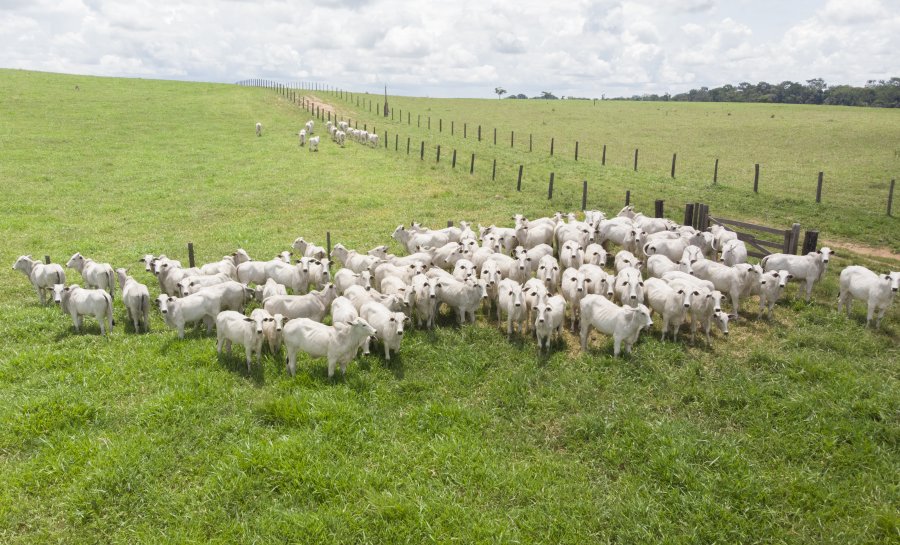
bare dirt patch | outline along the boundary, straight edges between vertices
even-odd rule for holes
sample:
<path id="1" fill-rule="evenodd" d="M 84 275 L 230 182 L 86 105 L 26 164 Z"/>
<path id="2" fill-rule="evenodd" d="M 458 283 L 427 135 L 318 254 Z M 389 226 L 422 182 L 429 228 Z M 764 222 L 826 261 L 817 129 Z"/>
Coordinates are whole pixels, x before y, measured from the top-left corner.
<path id="1" fill-rule="evenodd" d="M 875 259 L 893 262 L 900 262 L 900 254 L 894 252 L 890 249 L 885 247 L 874 247 L 862 244 L 846 241 L 831 241 L 823 243 L 833 249 L 844 249 L 850 252 L 860 255 Z"/>
<path id="2" fill-rule="evenodd" d="M 318 107 L 321 111 L 326 112 L 335 113 L 335 110 L 333 106 L 327 103 L 320 101 L 314 97 L 310 96 L 304 96 L 303 99 L 314 107 Z"/>

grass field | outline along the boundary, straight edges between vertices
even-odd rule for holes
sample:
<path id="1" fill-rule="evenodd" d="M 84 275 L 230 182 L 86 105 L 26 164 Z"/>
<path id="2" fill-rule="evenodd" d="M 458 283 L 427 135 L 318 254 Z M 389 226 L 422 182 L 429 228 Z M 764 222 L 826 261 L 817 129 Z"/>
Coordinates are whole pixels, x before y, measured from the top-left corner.
<path id="1" fill-rule="evenodd" d="M 394 227 L 413 218 L 436 225 L 449 219 L 504 223 L 514 211 L 534 215 L 579 207 L 580 192 L 565 189 L 551 204 L 540 197 L 543 187 L 517 193 L 477 175 L 350 144 L 342 150 L 325 141 L 318 155 L 297 147 L 295 134 L 309 115 L 269 91 L 221 85 L 78 77 L 3 70 L 0 74 L 0 179 L 5 195 L 0 207 L 0 338 L 0 543 L 254 542 L 379 543 L 411 542 L 634 543 L 896 543 L 900 536 L 900 345 L 900 311 L 895 304 L 880 331 L 866 330 L 860 305 L 850 320 L 834 311 L 838 270 L 851 262 L 877 266 L 868 258 L 839 254 L 810 306 L 790 298 L 778 304 L 774 321 L 741 320 L 727 341 L 716 337 L 712 346 L 658 341 L 658 329 L 642 337 L 633 357 L 613 360 L 610 339 L 597 336 L 586 354 L 570 336 L 543 359 L 530 339 L 511 341 L 483 316 L 475 326 L 455 327 L 447 315 L 433 334 L 411 330 L 396 361 L 370 356 L 351 364 L 346 379 L 329 382 L 323 361 L 302 359 L 294 379 L 269 355 L 248 375 L 240 358 L 216 359 L 213 338 L 193 332 L 180 342 L 154 311 L 151 334 L 132 335 L 118 301 L 113 337 L 100 339 L 95 322 L 80 336 L 56 308 L 41 308 L 24 276 L 8 268 L 19 254 L 50 255 L 59 263 L 76 251 L 132 269 L 156 293 L 155 283 L 135 261 L 147 251 L 186 259 L 184 244 L 193 240 L 200 263 L 242 247 L 261 259 L 286 248 L 299 235 L 323 244 L 326 230 L 334 241 L 361 248 L 387 242 Z M 726 205 L 743 190 L 687 182 L 680 190 L 618 164 L 600 178 L 609 193 L 595 202 L 613 212 L 623 183 L 633 184 L 639 207 L 665 197 L 669 205 L 692 193 L 735 214 L 781 222 L 796 204 L 798 218 L 826 216 L 843 205 L 826 202 L 820 210 L 791 199 L 745 199 Z M 896 245 L 896 221 L 859 214 L 839 233 L 823 229 L 823 236 Z M 888 230 L 885 239 L 874 239 L 870 222 Z M 886 143 L 891 127 L 866 138 Z M 477 108 L 526 108 L 484 101 Z M 264 138 L 253 135 L 256 120 L 265 123 Z M 626 110 L 656 105 L 616 104 Z"/>
<path id="2" fill-rule="evenodd" d="M 331 93 L 307 93 L 336 105 L 339 114 L 389 134 L 390 148 L 394 146 L 394 133 L 399 134 L 405 154 L 405 139 L 410 136 L 415 151 L 424 139 L 429 160 L 434 162 L 436 145 L 441 144 L 447 168 L 452 150 L 459 149 L 459 168 L 467 173 L 471 153 L 475 153 L 480 174 L 489 181 L 492 159 L 498 159 L 497 188 L 505 193 L 515 187 L 518 165 L 524 165 L 525 188 L 536 196 L 545 195 L 550 172 L 554 172 L 556 199 L 571 198 L 580 207 L 581 180 L 589 180 L 592 201 L 607 209 L 623 203 L 626 188 L 632 192 L 632 200 L 651 212 L 654 199 L 667 199 L 668 216 L 681 220 L 684 202 L 705 202 L 722 215 L 787 228 L 795 220 L 833 240 L 851 240 L 900 251 L 898 220 L 885 216 L 890 181 L 900 173 L 900 111 L 888 109 L 721 103 L 649 103 L 610 101 L 550 101 L 443 99 L 388 97 L 396 120 L 385 120 L 361 106 L 371 99 L 373 112 L 383 97 L 362 94 L 360 109 L 355 107 L 357 95 L 346 101 Z M 819 171 L 823 172 L 822 204 L 814 203 Z M 759 195 L 753 193 L 754 163 L 760 163 Z M 677 153 L 675 181 L 670 177 L 672 154 Z M 712 184 L 716 159 L 720 159 L 716 186 Z M 633 170 L 635 147 L 639 149 L 637 174 Z M 604 144 L 607 148 L 606 166 L 600 166 Z M 477 140 L 477 126 L 482 125 L 482 141 Z M 576 139 L 580 160 L 574 161 Z M 552 137 L 555 156 L 549 158 Z"/>

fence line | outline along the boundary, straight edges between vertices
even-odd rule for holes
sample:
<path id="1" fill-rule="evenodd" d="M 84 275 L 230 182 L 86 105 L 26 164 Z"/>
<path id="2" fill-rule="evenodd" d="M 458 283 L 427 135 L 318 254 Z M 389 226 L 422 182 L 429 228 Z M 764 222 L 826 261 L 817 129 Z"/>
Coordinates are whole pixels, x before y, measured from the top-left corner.
<path id="1" fill-rule="evenodd" d="M 331 112 L 322 113 L 320 105 L 313 105 L 307 97 L 298 97 L 295 91 L 325 92 L 352 105 L 363 108 L 370 113 L 374 111 L 380 117 L 382 111 L 393 120 L 393 109 L 387 109 L 387 105 L 373 100 L 369 94 L 365 92 L 360 105 L 360 93 L 356 93 L 318 82 L 297 82 L 283 83 L 265 79 L 248 79 L 235 83 L 241 86 L 249 86 L 270 89 L 309 111 L 317 118 L 324 121 L 326 116 L 331 120 Z M 821 203 L 823 188 L 824 171 L 819 171 L 815 192 L 815 203 Z M 760 163 L 754 163 L 753 190 L 755 194 L 759 194 L 760 172 Z M 888 192 L 886 212 L 888 216 L 892 216 L 892 205 L 894 184 L 892 179 Z M 718 184 L 719 158 L 715 158 L 713 166 L 713 184 Z M 607 144 L 603 144 L 600 166 L 606 166 L 607 156 Z M 677 151 L 672 157 L 670 177 L 675 179 Z M 639 148 L 634 148 L 633 170 L 638 171 Z M 584 159 L 579 146 L 580 142 L 576 140 L 574 160 Z M 550 137 L 549 157 L 553 157 L 555 149 L 555 137 Z M 533 153 L 533 135 L 529 134 L 528 153 Z M 467 128 L 468 122 L 463 122 L 463 139 L 468 139 Z M 510 147 L 514 149 L 514 131 L 510 130 Z M 491 144 L 497 146 L 497 130 L 494 126 L 494 137 Z M 482 142 L 481 125 L 478 125 L 478 142 Z M 411 126 L 411 112 L 407 109 L 407 124 Z M 417 127 L 421 127 L 421 114 L 417 114 Z M 431 116 L 427 116 L 427 128 L 431 130 Z M 443 119 L 439 118 L 439 133 L 442 133 Z M 451 136 L 454 132 L 455 120 L 451 120 Z M 339 118 L 335 110 L 334 119 Z M 399 122 L 402 123 L 402 109 Z"/>

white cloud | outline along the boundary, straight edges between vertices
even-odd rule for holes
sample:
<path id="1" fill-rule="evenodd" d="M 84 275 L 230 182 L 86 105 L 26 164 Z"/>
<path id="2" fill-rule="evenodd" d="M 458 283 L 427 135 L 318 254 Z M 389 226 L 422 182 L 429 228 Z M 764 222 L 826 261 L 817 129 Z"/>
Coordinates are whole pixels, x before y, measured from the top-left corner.
<path id="1" fill-rule="evenodd" d="M 779 0 L 576 0 L 557 4 L 539 0 L 462 0 L 456 2 L 381 0 L 26 0 L 3 0 L 4 15 L 0 20 L 0 66 L 92 74 L 171 78 L 230 82 L 249 77 L 316 80 L 359 90 L 376 90 L 386 83 L 393 92 L 439 96 L 491 96 L 496 85 L 532 96 L 549 89 L 558 95 L 590 96 L 672 92 L 744 81 L 823 78 L 830 83 L 864 83 L 867 79 L 889 77 L 900 72 L 895 52 L 900 48 L 900 10 L 896 0 L 795 0 L 787 6 Z"/>

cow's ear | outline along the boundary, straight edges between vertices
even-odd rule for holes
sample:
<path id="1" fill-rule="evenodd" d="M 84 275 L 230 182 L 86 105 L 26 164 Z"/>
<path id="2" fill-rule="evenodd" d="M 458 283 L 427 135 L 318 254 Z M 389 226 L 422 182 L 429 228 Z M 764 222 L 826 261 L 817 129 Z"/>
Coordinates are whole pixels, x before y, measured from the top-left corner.
<path id="1" fill-rule="evenodd" d="M 792 274 L 788 274 L 787 277 L 787 279 L 792 279 L 793 277 L 793 275 Z"/>
<path id="2" fill-rule="evenodd" d="M 244 319 L 245 322 L 254 322 L 254 320 L 252 318 L 246 317 Z"/>

